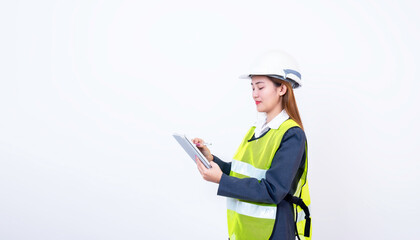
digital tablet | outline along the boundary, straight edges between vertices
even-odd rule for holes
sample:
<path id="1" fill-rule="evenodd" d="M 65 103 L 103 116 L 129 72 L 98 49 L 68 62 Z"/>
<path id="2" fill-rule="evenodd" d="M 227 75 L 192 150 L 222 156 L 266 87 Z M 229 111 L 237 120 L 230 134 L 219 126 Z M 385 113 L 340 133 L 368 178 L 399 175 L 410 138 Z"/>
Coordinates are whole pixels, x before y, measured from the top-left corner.
<path id="1" fill-rule="evenodd" d="M 197 156 L 204 165 L 207 168 L 211 168 L 211 166 L 209 162 L 206 158 L 191 140 L 190 140 L 184 135 L 177 134 L 173 134 L 173 136 L 187 153 L 195 163 L 195 156 Z"/>

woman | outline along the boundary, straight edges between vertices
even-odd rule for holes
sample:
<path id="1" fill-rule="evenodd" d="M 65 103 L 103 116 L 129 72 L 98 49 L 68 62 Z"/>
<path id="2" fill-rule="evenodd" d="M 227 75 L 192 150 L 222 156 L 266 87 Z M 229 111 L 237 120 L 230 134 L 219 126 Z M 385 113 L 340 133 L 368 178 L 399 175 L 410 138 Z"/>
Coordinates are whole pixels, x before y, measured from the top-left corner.
<path id="1" fill-rule="evenodd" d="M 258 111 L 266 114 L 266 120 L 256 124 L 249 130 L 231 162 L 225 162 L 214 156 L 204 144 L 202 139 L 196 138 L 192 140 L 210 162 L 211 168 L 207 169 L 196 157 L 198 169 L 205 180 L 218 183 L 218 195 L 227 197 L 227 208 L 229 236 L 231 240 L 254 239 L 270 239 L 293 240 L 296 235 L 298 239 L 310 239 L 311 233 L 309 211 L 307 207 L 310 203 L 308 188 L 306 183 L 307 167 L 307 149 L 306 138 L 294 96 L 293 89 L 301 86 L 299 69 L 294 59 L 282 51 L 272 51 L 261 56 L 256 62 L 246 78 L 251 78 L 252 94 Z"/>

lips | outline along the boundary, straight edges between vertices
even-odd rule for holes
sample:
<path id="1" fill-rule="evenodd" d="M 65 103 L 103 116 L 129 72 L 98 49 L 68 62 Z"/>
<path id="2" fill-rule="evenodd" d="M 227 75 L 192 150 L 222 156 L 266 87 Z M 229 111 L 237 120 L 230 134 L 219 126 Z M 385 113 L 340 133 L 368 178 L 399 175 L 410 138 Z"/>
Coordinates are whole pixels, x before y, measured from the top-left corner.
<path id="1" fill-rule="evenodd" d="M 260 104 L 262 102 L 260 101 L 255 101 L 256 105 Z"/>

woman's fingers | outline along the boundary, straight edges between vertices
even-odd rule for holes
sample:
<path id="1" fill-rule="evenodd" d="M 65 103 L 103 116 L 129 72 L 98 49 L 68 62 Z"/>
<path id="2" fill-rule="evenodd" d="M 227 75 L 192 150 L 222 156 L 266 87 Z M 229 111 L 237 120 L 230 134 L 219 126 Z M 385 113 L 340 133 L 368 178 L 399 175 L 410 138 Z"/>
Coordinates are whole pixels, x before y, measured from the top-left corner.
<path id="1" fill-rule="evenodd" d="M 193 141 L 192 142 L 197 145 L 197 144 L 201 144 L 200 145 L 204 143 L 204 140 L 203 140 L 199 138 L 195 138 L 191 140 Z"/>
<path id="2" fill-rule="evenodd" d="M 204 144 L 204 140 L 199 138 L 195 138 L 191 140 L 197 147 L 204 156 L 210 161 L 214 160 L 213 159 L 212 155 L 211 157 L 211 152 L 209 148 Z"/>
<path id="3" fill-rule="evenodd" d="M 203 176 L 205 168 L 205 167 L 202 162 L 201 162 L 197 156 L 196 155 L 195 159 L 197 166 L 198 169 L 201 175 Z"/>
<path id="4" fill-rule="evenodd" d="M 204 142 L 204 140 L 199 138 L 194 138 L 193 140 L 192 138 L 192 142 L 199 148 L 201 148 L 205 147 Z"/>
<path id="5" fill-rule="evenodd" d="M 196 155 L 195 161 L 196 159 L 197 167 L 204 180 L 216 183 L 219 183 L 223 173 L 220 168 L 216 163 L 212 162 L 210 162 L 211 168 L 209 169 L 206 168 L 203 163 L 199 160 L 197 156 Z"/>

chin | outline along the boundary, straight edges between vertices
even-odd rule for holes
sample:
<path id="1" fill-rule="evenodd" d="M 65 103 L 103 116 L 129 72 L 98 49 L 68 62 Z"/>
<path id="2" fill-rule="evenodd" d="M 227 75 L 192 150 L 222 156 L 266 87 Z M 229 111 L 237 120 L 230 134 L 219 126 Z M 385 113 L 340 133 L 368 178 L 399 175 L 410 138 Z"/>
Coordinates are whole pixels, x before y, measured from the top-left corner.
<path id="1" fill-rule="evenodd" d="M 257 105 L 257 111 L 260 112 L 267 112 L 263 110 L 265 109 L 261 108 L 260 109 Z"/>

